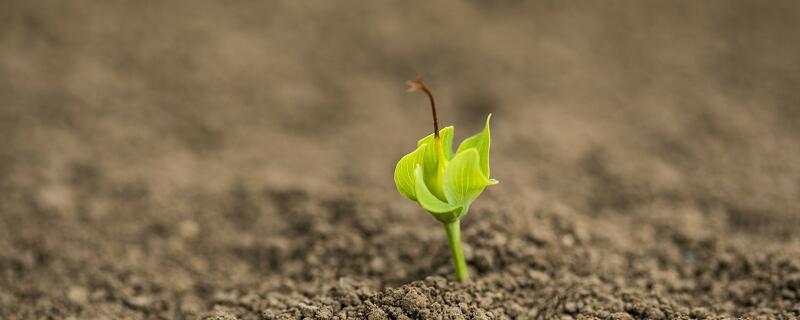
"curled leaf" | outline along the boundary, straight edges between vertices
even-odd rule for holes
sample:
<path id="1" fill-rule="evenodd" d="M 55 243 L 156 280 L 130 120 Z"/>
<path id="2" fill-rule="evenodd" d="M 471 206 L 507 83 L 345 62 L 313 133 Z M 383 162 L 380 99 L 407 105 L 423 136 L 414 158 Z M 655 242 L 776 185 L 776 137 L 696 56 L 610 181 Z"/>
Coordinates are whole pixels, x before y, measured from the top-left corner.
<path id="1" fill-rule="evenodd" d="M 490 140 L 490 125 L 491 113 L 487 117 L 485 127 L 481 132 L 466 139 L 460 144 L 456 153 L 457 154 L 472 148 L 476 149 L 480 157 L 480 168 L 486 177 L 490 177 L 489 162 Z"/>
<path id="2" fill-rule="evenodd" d="M 423 181 L 422 172 L 422 166 L 417 166 L 415 170 L 415 190 L 418 203 L 425 209 L 438 218 L 443 214 L 455 213 L 456 217 L 461 206 L 448 203 L 441 200 L 432 194 Z"/>
<path id="3" fill-rule="evenodd" d="M 442 142 L 443 151 L 446 158 L 448 160 L 452 159 L 453 155 L 452 149 L 454 136 L 454 126 L 447 126 L 449 127 L 442 128 L 439 132 L 440 138 Z M 417 144 L 418 146 L 426 143 L 434 147 L 434 148 L 430 148 L 435 152 L 435 138 L 433 133 L 419 140 Z"/>
<path id="4" fill-rule="evenodd" d="M 496 181 L 491 180 L 486 177 L 479 167 L 480 159 L 477 149 L 470 148 L 458 153 L 449 164 L 444 174 L 443 181 L 443 189 L 448 203 L 466 208 L 478 197 L 485 187 L 496 183 Z"/>
<path id="5" fill-rule="evenodd" d="M 419 146 L 416 150 L 402 157 L 397 163 L 394 174 L 394 180 L 397 188 L 400 193 L 407 198 L 413 201 L 417 200 L 415 189 L 415 181 L 414 170 L 421 161 L 421 155 L 426 147 L 424 144 Z"/>
<path id="6" fill-rule="evenodd" d="M 425 146 L 420 152 L 420 164 L 422 165 L 424 181 L 432 193 L 441 200 L 445 199 L 442 189 L 441 181 L 447 161 L 452 157 L 453 127 L 449 126 L 439 131 L 440 138 L 437 142 L 433 133 L 418 141 L 418 146 Z"/>

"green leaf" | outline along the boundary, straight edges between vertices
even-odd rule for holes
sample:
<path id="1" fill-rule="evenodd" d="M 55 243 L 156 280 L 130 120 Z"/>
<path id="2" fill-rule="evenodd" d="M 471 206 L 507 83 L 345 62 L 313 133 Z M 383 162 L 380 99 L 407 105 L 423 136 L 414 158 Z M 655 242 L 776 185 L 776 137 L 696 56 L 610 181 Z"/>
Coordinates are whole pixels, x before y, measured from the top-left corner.
<path id="1" fill-rule="evenodd" d="M 485 127 L 481 132 L 466 139 L 460 144 L 457 150 L 456 155 L 465 151 L 471 148 L 475 148 L 480 156 L 480 169 L 486 177 L 490 177 L 489 162 L 490 136 L 490 124 L 491 114 L 488 114 Z"/>
<path id="2" fill-rule="evenodd" d="M 445 167 L 446 161 L 452 157 L 453 127 L 449 126 L 444 128 L 439 131 L 440 135 L 440 141 L 438 141 L 441 145 L 442 150 L 441 155 L 437 149 L 437 141 L 432 133 L 424 138 L 419 140 L 418 145 L 423 148 L 420 154 L 420 161 L 423 171 L 424 181 L 431 192 L 441 200 L 445 199 L 442 189 L 441 180 Z"/>
<path id="3" fill-rule="evenodd" d="M 453 205 L 442 201 L 430 192 L 423 180 L 422 174 L 422 167 L 418 165 L 415 169 L 415 190 L 418 203 L 425 209 L 439 218 L 439 214 L 444 214 L 453 213 L 462 207 L 458 205 Z"/>
<path id="4" fill-rule="evenodd" d="M 440 138 L 442 141 L 445 155 L 448 160 L 452 159 L 453 155 L 452 149 L 454 133 L 454 126 L 449 126 L 439 130 Z M 423 144 L 427 144 L 430 146 L 435 146 L 434 139 L 435 138 L 434 134 L 431 134 L 419 140 L 417 145 L 420 146 Z M 434 151 L 435 153 L 435 148 L 432 148 Z"/>
<path id="5" fill-rule="evenodd" d="M 497 183 L 496 181 L 487 178 L 482 171 L 480 167 L 480 158 L 479 153 L 475 147 L 459 151 L 448 166 L 444 174 L 443 181 L 443 190 L 448 203 L 466 208 L 478 197 L 485 187 Z"/>
<path id="6" fill-rule="evenodd" d="M 396 166 L 394 174 L 394 180 L 397 188 L 400 193 L 407 198 L 413 201 L 417 200 L 415 189 L 415 183 L 414 170 L 420 162 L 420 156 L 426 145 L 421 145 L 414 151 L 406 155 L 399 160 Z"/>

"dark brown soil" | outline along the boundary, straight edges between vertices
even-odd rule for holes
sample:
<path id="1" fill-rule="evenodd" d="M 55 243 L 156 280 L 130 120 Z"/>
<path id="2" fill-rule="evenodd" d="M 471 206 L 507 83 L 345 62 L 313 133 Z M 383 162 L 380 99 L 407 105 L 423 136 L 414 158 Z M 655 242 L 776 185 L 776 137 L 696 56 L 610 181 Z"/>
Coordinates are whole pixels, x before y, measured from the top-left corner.
<path id="1" fill-rule="evenodd" d="M 177 2 L 86 3 L 10 1 L 0 11 L 0 268 L 0 319 L 800 319 L 800 52 L 800 4 L 790 1 L 617 2 L 550 2 L 492 4 L 473 2 L 277 2 L 260 4 Z M 391 176 L 395 162 L 431 129 L 425 98 L 404 93 L 404 81 L 421 74 L 437 95 L 441 123 L 455 126 L 458 141 L 479 129 L 488 112 L 493 112 L 492 173 L 501 183 L 486 190 L 462 224 L 465 253 L 473 277 L 466 283 L 454 282 L 444 230 L 438 222 L 395 191 Z"/>

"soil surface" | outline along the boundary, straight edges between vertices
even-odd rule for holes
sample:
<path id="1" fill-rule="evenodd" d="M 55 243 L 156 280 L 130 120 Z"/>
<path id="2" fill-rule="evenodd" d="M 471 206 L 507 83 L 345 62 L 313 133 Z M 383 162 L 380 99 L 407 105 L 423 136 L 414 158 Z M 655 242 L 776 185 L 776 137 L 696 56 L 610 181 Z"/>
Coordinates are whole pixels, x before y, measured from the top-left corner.
<path id="1" fill-rule="evenodd" d="M 11 0 L 0 13 L 0 319 L 800 319 L 800 61 L 800 5 L 793 1 L 612 2 L 512 2 L 506 3 L 399 1 L 357 3 L 282 1 L 260 3 L 138 2 L 79 3 Z M 487 114 L 493 113 L 492 175 L 502 182 L 485 190 L 461 225 L 465 254 L 472 276 L 467 283 L 454 282 L 445 233 L 440 223 L 396 192 L 391 176 L 396 161 L 431 129 L 425 96 L 404 93 L 404 81 L 423 74 L 438 100 L 441 124 L 455 125 L 457 142 L 480 129 Z"/>

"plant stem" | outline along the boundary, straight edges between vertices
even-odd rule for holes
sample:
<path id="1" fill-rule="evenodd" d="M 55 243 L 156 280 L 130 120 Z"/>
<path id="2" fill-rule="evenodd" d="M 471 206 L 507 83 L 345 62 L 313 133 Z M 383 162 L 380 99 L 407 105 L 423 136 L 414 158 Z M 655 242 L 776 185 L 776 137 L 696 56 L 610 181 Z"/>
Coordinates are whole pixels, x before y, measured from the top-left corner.
<path id="1" fill-rule="evenodd" d="M 435 101 L 432 93 L 425 85 L 421 78 L 412 81 L 408 81 L 407 83 L 409 87 L 408 90 L 410 92 L 418 91 L 422 91 L 428 96 L 430 103 L 432 114 L 434 130 L 434 136 L 437 141 L 440 137 L 439 136 L 438 121 L 436 112 Z"/>
<path id="2" fill-rule="evenodd" d="M 439 135 L 438 122 L 435 105 L 435 101 L 432 92 L 423 84 L 421 89 L 429 98 L 430 103 L 432 112 L 432 115 L 434 127 L 434 135 L 435 139 L 439 139 Z"/>
<path id="3" fill-rule="evenodd" d="M 443 223 L 447 234 L 449 245 L 454 263 L 456 277 L 458 281 L 462 282 L 468 279 L 469 274 L 463 254 L 460 233 L 460 221 L 455 221 L 453 222 Z"/>

